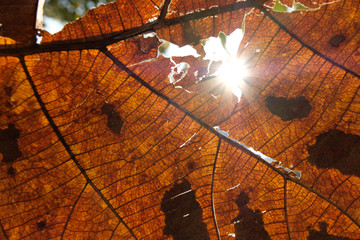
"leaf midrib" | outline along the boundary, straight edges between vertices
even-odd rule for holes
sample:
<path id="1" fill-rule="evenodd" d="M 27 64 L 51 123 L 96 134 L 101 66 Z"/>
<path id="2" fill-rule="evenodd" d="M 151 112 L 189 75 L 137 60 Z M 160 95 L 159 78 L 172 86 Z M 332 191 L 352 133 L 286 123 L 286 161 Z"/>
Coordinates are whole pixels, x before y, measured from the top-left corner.
<path id="1" fill-rule="evenodd" d="M 61 133 L 59 129 L 50 115 L 44 104 L 28 70 L 25 62 L 24 57 L 20 57 L 20 62 L 27 78 L 29 82 L 34 93 L 34 95 L 40 105 L 41 109 L 45 116 L 51 127 L 62 144 L 69 155 L 88 183 L 94 190 L 109 208 L 112 212 L 131 234 L 135 240 L 137 239 L 135 235 L 131 229 L 124 221 L 105 197 L 92 181 L 86 172 L 77 159 L 67 143 Z"/>
<path id="2" fill-rule="evenodd" d="M 43 111 L 51 126 L 61 142 L 88 182 L 116 216 L 125 226 L 135 239 L 137 239 L 131 229 L 126 224 L 88 176 L 86 172 L 79 163 L 46 109 L 26 67 L 24 56 L 32 54 L 48 52 L 64 51 L 90 49 L 96 49 L 100 50 L 115 63 L 126 72 L 154 93 L 162 98 L 190 117 L 202 126 L 222 140 L 260 161 L 279 174 L 287 181 L 292 181 L 297 184 L 320 197 L 338 209 L 351 220 L 360 228 L 360 224 L 355 221 L 348 213 L 331 200 L 311 188 L 292 178 L 247 149 L 230 139 L 222 135 L 200 119 L 180 106 L 176 102 L 159 92 L 130 70 L 106 49 L 107 46 L 113 43 L 145 33 L 149 31 L 154 31 L 163 27 L 178 24 L 185 21 L 200 19 L 205 17 L 246 8 L 255 7 L 261 11 L 283 30 L 302 45 L 310 50 L 317 55 L 334 65 L 360 79 L 358 74 L 331 59 L 304 42 L 298 37 L 290 31 L 273 16 L 265 7 L 257 5 L 255 1 L 246 1 L 209 9 L 175 18 L 171 19 L 165 19 L 166 10 L 163 9 L 167 8 L 171 1 L 166 0 L 158 20 L 139 27 L 133 28 L 107 36 L 101 36 L 105 38 L 90 40 L 85 42 L 80 40 L 57 42 L 49 44 L 45 44 L 22 48 L 10 48 L 0 50 L 0 56 L 14 56 L 19 57 L 21 64 L 32 87 L 35 95 Z M 355 92 L 359 92 L 359 87 Z M 214 178 L 215 170 L 212 177 Z"/>
<path id="3" fill-rule="evenodd" d="M 153 32 L 165 26 L 170 26 L 189 21 L 203 18 L 237 10 L 249 8 L 258 7 L 258 4 L 254 1 L 247 0 L 228 5 L 212 8 L 170 19 L 165 19 L 164 12 L 162 10 L 158 19 L 153 22 L 150 22 L 138 27 L 136 27 L 119 32 L 114 32 L 110 34 L 103 34 L 99 40 L 99 36 L 89 37 L 84 42 L 84 39 L 68 40 L 41 44 L 28 47 L 23 47 L 17 48 L 10 45 L 5 49 L 0 49 L 0 56 L 24 56 L 33 54 L 49 52 L 91 49 L 100 49 L 117 42 L 149 32 Z M 166 0 L 168 5 L 171 1 Z M 167 7 L 165 4 L 163 8 Z"/>
<path id="4" fill-rule="evenodd" d="M 122 69 L 128 74 L 147 88 L 153 93 L 160 97 L 181 111 L 210 132 L 218 137 L 219 141 L 223 141 L 247 154 L 248 155 L 256 159 L 262 163 L 266 165 L 273 170 L 283 177 L 285 181 L 291 181 L 297 184 L 320 197 L 335 207 L 351 220 L 354 224 L 360 228 L 360 224 L 351 216 L 343 209 L 339 206 L 333 201 L 320 193 L 309 187 L 285 173 L 275 166 L 269 163 L 268 162 L 249 150 L 240 143 L 235 142 L 235 141 L 228 137 L 226 137 L 207 124 L 193 114 L 182 107 L 172 99 L 153 88 L 150 84 L 145 81 L 128 68 L 113 55 L 105 48 L 101 50 L 104 54 L 110 58 L 114 63 Z M 215 171 L 213 171 L 212 179 L 214 177 Z"/>

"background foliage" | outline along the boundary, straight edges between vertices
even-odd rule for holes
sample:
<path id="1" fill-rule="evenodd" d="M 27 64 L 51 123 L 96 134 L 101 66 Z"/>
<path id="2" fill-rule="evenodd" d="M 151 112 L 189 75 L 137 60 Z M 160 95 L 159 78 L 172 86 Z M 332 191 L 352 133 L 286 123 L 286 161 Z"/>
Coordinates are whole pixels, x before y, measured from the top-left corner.
<path id="1" fill-rule="evenodd" d="M 46 0 L 45 4 L 44 15 L 54 18 L 63 22 L 71 22 L 78 18 L 83 16 L 87 11 L 100 5 L 101 4 L 105 4 L 109 2 L 114 2 L 111 0 Z"/>

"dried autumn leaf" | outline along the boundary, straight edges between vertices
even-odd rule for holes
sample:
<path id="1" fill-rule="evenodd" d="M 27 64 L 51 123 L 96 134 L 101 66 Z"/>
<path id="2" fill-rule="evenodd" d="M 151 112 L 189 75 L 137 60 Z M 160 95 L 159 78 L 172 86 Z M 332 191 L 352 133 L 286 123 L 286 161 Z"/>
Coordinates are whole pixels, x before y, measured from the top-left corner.
<path id="1" fill-rule="evenodd" d="M 36 41 L 36 34 L 37 30 L 41 28 L 42 25 L 44 0 L 14 0 L 10 1 L 2 0 L 0 2 L 1 9 L 0 10 L 0 36 L 2 36 L 0 44 L 2 48 L 7 45 L 12 45 L 16 43 L 18 47 L 19 46 L 24 45 L 22 46 L 34 45 Z"/>
<path id="2" fill-rule="evenodd" d="M 1 197 L 0 239 L 165 239 L 359 239 L 360 180 L 359 159 L 360 150 L 359 41 L 359 2 L 351 0 L 313 3 L 305 0 L 299 3 L 317 11 L 273 12 L 274 1 L 249 0 L 243 1 L 118 1 L 92 10 L 83 18 L 68 25 L 59 33 L 52 35 L 44 33 L 42 45 L 27 47 L 4 45 L 0 53 L 0 109 Z M 245 32 L 237 53 L 251 73 L 243 79 L 241 102 L 229 92 L 219 78 L 208 78 L 223 62 L 211 64 L 206 60 L 201 41 L 219 35 L 223 38 L 241 27 L 245 18 Z M 171 58 L 158 55 L 158 48 L 163 41 L 182 47 L 190 44 L 201 56 L 190 54 Z M 179 80 L 176 87 L 168 80 L 169 75 Z M 187 67 L 183 72 L 174 68 L 180 64 Z M 292 3 L 280 1 L 288 6 Z"/>

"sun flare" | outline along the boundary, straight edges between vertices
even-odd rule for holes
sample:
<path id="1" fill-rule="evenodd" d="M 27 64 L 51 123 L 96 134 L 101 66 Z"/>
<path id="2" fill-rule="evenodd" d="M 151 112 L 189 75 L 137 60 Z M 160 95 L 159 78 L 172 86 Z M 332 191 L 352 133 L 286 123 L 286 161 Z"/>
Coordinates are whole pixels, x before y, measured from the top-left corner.
<path id="1" fill-rule="evenodd" d="M 201 41 L 205 52 L 204 60 L 210 60 L 208 67 L 208 73 L 211 72 L 211 67 L 213 63 L 217 63 L 222 62 L 221 66 L 217 69 L 215 73 L 209 75 L 216 77 L 220 82 L 225 84 L 226 88 L 225 94 L 229 90 L 238 98 L 238 102 L 240 102 L 243 91 L 242 90 L 249 73 L 247 69 L 246 62 L 242 59 L 238 57 L 238 53 L 240 44 L 242 40 L 245 30 L 245 21 L 243 21 L 241 29 L 235 29 L 231 34 L 227 35 L 223 32 L 219 31 L 218 37 L 210 37 Z"/>
<path id="2" fill-rule="evenodd" d="M 234 59 L 234 60 L 223 62 L 223 63 L 220 67 L 216 73 L 216 75 L 220 78 L 222 82 L 226 83 L 229 87 L 240 86 L 245 78 L 247 77 L 249 73 L 246 66 L 244 62 L 239 59 Z"/>
<path id="3" fill-rule="evenodd" d="M 238 98 L 238 102 L 240 101 L 242 94 L 242 87 L 244 84 L 244 79 L 249 76 L 249 72 L 244 61 L 240 60 L 242 59 L 232 59 L 228 61 L 224 61 L 215 74 L 220 80 L 221 82 L 225 83 L 227 87 L 231 89 L 233 94 Z"/>

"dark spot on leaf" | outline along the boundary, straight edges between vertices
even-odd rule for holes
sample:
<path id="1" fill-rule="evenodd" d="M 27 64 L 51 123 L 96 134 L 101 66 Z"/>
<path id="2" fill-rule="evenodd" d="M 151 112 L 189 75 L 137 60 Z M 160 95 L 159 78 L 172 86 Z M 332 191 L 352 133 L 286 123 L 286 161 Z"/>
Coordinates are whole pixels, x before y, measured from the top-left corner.
<path id="1" fill-rule="evenodd" d="M 11 87 L 4 87 L 4 91 L 6 95 L 10 97 L 12 94 L 12 92 L 13 88 Z"/>
<path id="2" fill-rule="evenodd" d="M 202 220 L 202 209 L 200 205 L 196 200 L 195 191 L 191 189 L 190 183 L 186 179 L 179 183 L 175 183 L 171 189 L 165 193 L 161 203 L 161 209 L 165 214 L 165 227 L 163 231 L 164 235 L 171 235 L 174 240 L 205 240 L 210 239 L 209 236 L 206 225 Z"/>
<path id="3" fill-rule="evenodd" d="M 307 238 L 307 240 L 352 240 L 349 238 L 345 237 L 341 237 L 333 235 L 328 234 L 327 232 L 327 228 L 328 224 L 325 222 L 319 222 L 319 225 L 320 231 L 316 231 L 315 229 L 308 228 L 309 234 Z"/>
<path id="4" fill-rule="evenodd" d="M 140 175 L 140 182 L 143 183 L 147 181 L 148 181 L 149 177 L 147 174 L 144 173 Z"/>
<path id="5" fill-rule="evenodd" d="M 345 36 L 341 34 L 338 34 L 334 36 L 329 40 L 329 44 L 334 47 L 339 47 L 340 43 L 343 43 L 341 42 L 345 41 L 346 37 Z"/>
<path id="6" fill-rule="evenodd" d="M 198 70 L 198 77 L 200 78 L 201 76 L 201 78 L 206 76 L 207 72 L 208 72 L 207 67 L 199 67 Z"/>
<path id="7" fill-rule="evenodd" d="M 184 22 L 186 23 L 182 24 L 182 44 L 185 45 L 191 44 L 195 46 L 195 45 L 199 44 L 201 37 L 202 36 L 196 35 L 194 34 L 194 30 L 190 23 L 188 22 Z"/>
<path id="8" fill-rule="evenodd" d="M 249 198 L 248 194 L 244 193 L 246 192 L 241 192 L 238 196 L 236 200 L 235 201 L 235 202 L 238 206 L 239 208 L 243 206 L 246 206 L 249 202 L 250 198 Z"/>
<path id="9" fill-rule="evenodd" d="M 11 176 L 15 176 L 16 171 L 15 170 L 12 166 L 10 166 L 7 172 L 7 174 Z"/>
<path id="10" fill-rule="evenodd" d="M 7 108 L 11 108 L 13 105 L 13 103 L 8 100 L 9 101 L 6 101 L 5 105 Z"/>
<path id="11" fill-rule="evenodd" d="M 274 114 L 278 116 L 283 120 L 281 121 L 288 121 L 292 120 L 296 118 L 300 119 L 308 116 L 311 110 L 311 106 L 308 100 L 303 96 L 288 99 L 283 97 L 278 97 L 270 96 L 266 98 L 265 103 L 266 101 L 266 106 L 272 114 Z"/>
<path id="12" fill-rule="evenodd" d="M 244 239 L 249 240 L 260 240 L 271 239 L 264 227 L 264 223 L 263 221 L 261 212 L 259 210 L 255 210 L 255 211 L 251 209 L 246 206 L 249 201 L 249 196 L 245 192 L 241 192 L 238 196 L 235 202 L 238 206 L 239 212 L 236 218 L 232 220 L 235 228 L 235 240 L 242 240 Z"/>
<path id="13" fill-rule="evenodd" d="M 136 38 L 135 43 L 137 44 L 138 48 L 137 52 L 135 53 L 138 55 L 142 55 L 147 54 L 153 49 L 157 49 L 159 45 L 159 39 L 155 36 L 151 37 L 147 37 L 145 38 L 141 36 Z"/>
<path id="14" fill-rule="evenodd" d="M 122 125 L 123 125 L 123 121 L 117 112 L 114 111 L 115 107 L 111 104 L 105 103 L 102 107 L 101 109 L 102 113 L 107 115 L 108 116 L 108 120 L 107 125 L 113 133 L 118 134 L 120 134 Z"/>
<path id="15" fill-rule="evenodd" d="M 41 230 L 45 229 L 46 225 L 46 222 L 47 221 L 43 220 L 37 223 L 36 224 L 37 228 L 40 230 Z"/>
<path id="16" fill-rule="evenodd" d="M 114 105 L 106 103 L 102 106 L 101 110 L 102 112 L 102 114 L 111 115 L 115 108 Z"/>
<path id="17" fill-rule="evenodd" d="M 316 165 L 319 168 L 334 168 L 338 169 L 341 173 L 349 175 L 355 175 L 360 177 L 360 136 L 351 134 L 347 134 L 339 130 L 333 129 L 325 133 L 323 133 L 316 137 L 316 142 L 314 145 L 310 146 L 308 150 L 309 154 L 309 162 Z"/>
<path id="18" fill-rule="evenodd" d="M 16 129 L 14 124 L 8 124 L 8 128 L 3 130 L 0 130 L 0 152 L 3 156 L 2 161 L 6 163 L 14 162 L 16 159 L 22 156 L 22 154 L 19 149 L 19 147 L 17 141 L 20 135 L 20 130 Z"/>
<path id="19" fill-rule="evenodd" d="M 192 161 L 187 162 L 187 166 L 189 170 L 194 170 L 196 165 L 194 161 L 190 160 Z"/>

